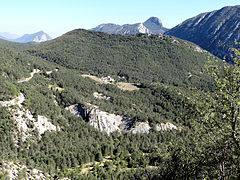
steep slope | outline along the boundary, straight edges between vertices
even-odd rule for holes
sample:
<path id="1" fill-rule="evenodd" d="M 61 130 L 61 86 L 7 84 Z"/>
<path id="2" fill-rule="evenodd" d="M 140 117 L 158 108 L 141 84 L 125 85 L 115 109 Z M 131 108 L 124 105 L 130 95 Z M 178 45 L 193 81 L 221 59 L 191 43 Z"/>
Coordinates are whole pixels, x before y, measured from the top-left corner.
<path id="1" fill-rule="evenodd" d="M 54 40 L 45 43 L 29 50 L 29 53 L 46 59 L 72 69 L 77 69 L 83 72 L 99 76 L 112 76 L 116 79 L 125 78 L 126 81 L 133 82 L 161 82 L 167 84 L 173 84 L 177 86 L 187 86 L 191 84 L 198 87 L 206 85 L 207 81 L 208 81 L 204 73 L 202 73 L 205 62 L 206 64 L 208 54 L 192 43 L 168 36 L 156 35 L 137 35 L 113 35 L 100 32 L 82 30 L 78 29 L 70 32 Z"/>
<path id="2" fill-rule="evenodd" d="M 143 23 L 129 24 L 120 25 L 114 24 L 111 23 L 98 25 L 97 27 L 93 28 L 91 30 L 104 32 L 111 34 L 135 34 L 139 33 L 152 34 L 163 34 L 167 29 L 168 28 L 164 28 L 161 21 L 156 17 L 152 17 Z"/>
<path id="3" fill-rule="evenodd" d="M 11 39 L 10 41 L 23 43 L 32 42 L 36 42 L 38 43 L 47 41 L 52 39 L 49 35 L 42 31 L 39 31 L 39 32 L 32 34 L 26 34 L 19 38 L 15 39 Z"/>
<path id="4" fill-rule="evenodd" d="M 240 39 L 240 6 L 228 6 L 216 11 L 209 12 L 200 14 L 201 15 L 196 16 L 185 21 L 173 28 L 166 32 L 165 34 L 174 36 L 183 39 L 188 40 L 197 44 L 204 49 L 221 58 L 223 58 L 225 55 L 228 59 L 231 52 L 231 48 L 234 47 L 234 41 Z"/>
<path id="5" fill-rule="evenodd" d="M 136 24 L 127 24 L 123 25 L 118 29 L 116 30 L 115 34 L 134 34 L 141 33 L 148 34 L 150 33 L 149 29 L 147 29 L 142 23 L 138 23 Z"/>

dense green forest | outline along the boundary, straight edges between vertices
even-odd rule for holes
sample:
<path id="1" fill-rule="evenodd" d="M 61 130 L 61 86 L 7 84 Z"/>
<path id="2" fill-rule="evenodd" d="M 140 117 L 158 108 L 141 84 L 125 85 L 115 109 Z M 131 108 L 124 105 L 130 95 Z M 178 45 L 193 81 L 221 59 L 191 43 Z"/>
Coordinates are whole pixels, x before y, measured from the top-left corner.
<path id="1" fill-rule="evenodd" d="M 7 107 L 0 106 L 0 168 L 4 161 L 17 161 L 31 168 L 36 168 L 41 170 L 55 178 L 67 177 L 71 179 L 219 179 L 236 179 L 240 176 L 239 125 L 239 73 L 238 64 L 233 65 L 214 63 L 214 58 L 207 53 L 195 51 L 196 45 L 185 41 L 167 36 L 127 35 L 110 35 L 103 33 L 81 30 L 74 30 L 54 40 L 38 45 L 33 44 L 21 45 L 0 40 L 0 102 L 8 101 L 23 93 L 25 98 L 21 108 L 16 106 Z M 134 134 L 129 132 L 123 133 L 115 132 L 108 135 L 91 126 L 84 118 L 75 116 L 65 109 L 69 105 L 89 103 L 96 105 L 103 111 L 134 119 L 135 123 L 140 122 L 148 122 L 153 129 L 148 133 L 140 133 Z M 51 123 L 60 128 L 55 131 L 47 131 L 39 136 L 39 132 L 33 130 L 33 135 L 25 140 L 20 138 L 16 140 L 14 134 L 21 136 L 21 132 L 16 131 L 17 127 L 12 109 L 28 109 L 36 119 L 39 115 L 47 117 Z M 101 77 L 109 75 L 118 81 L 137 83 L 138 90 L 131 91 L 121 90 L 114 83 L 102 84 L 90 79 L 81 76 L 87 73 Z M 178 130 L 158 131 L 154 128 L 157 123 L 170 122 L 176 125 Z M 30 80 L 22 83 L 18 80 L 29 77 L 35 68 L 39 70 Z M 93 96 L 94 92 L 102 93 L 111 99 L 98 99 Z M 0 176 L 3 180 L 7 175 L 0 171 Z M 236 63 L 238 59 L 239 53 L 236 49 Z M 211 61 L 207 64 L 208 55 Z M 28 124 L 30 129 L 32 124 Z"/>
<path id="2" fill-rule="evenodd" d="M 200 87 L 209 87 L 208 78 L 204 72 L 204 65 L 207 61 L 207 58 L 210 54 L 203 51 L 198 53 L 198 47 L 192 43 L 178 39 L 174 37 L 154 35 L 149 36 L 144 34 L 132 35 L 115 35 L 92 31 L 88 31 L 79 29 L 69 32 L 62 36 L 52 41 L 47 42 L 32 49 L 28 50 L 29 53 L 59 64 L 68 68 L 80 70 L 82 72 L 88 73 L 99 76 L 111 76 L 115 79 L 119 79 L 119 77 L 124 77 L 126 81 L 133 82 L 158 82 L 178 86 L 187 86 L 192 85 Z"/>

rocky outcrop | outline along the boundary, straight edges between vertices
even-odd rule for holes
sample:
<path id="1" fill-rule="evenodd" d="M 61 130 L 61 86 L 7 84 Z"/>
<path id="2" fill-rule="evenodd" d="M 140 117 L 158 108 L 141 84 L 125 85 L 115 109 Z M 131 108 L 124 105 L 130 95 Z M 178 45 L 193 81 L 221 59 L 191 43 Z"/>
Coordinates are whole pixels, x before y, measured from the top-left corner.
<path id="1" fill-rule="evenodd" d="M 177 127 L 171 123 L 167 122 L 168 123 L 161 123 L 156 125 L 156 130 L 159 131 L 173 130 L 174 128 L 176 131 Z"/>
<path id="2" fill-rule="evenodd" d="M 4 179 L 14 180 L 17 179 L 37 179 L 42 180 L 49 179 L 51 178 L 49 174 L 43 172 L 35 168 L 31 168 L 31 169 L 28 168 L 24 165 L 20 164 L 16 162 L 9 161 L 5 161 L 0 164 L 0 175 L 1 173 L 4 175 Z"/>
<path id="3" fill-rule="evenodd" d="M 151 34 L 162 34 L 169 29 L 166 29 L 168 28 L 163 27 L 163 25 L 160 19 L 156 17 L 150 17 L 148 20 L 143 23 L 144 26 L 150 30 Z"/>
<path id="4" fill-rule="evenodd" d="M 13 161 L 9 161 L 5 160 L 0 163 L 0 176 L 2 175 L 5 177 L 2 179 L 13 180 L 26 180 L 45 180 L 54 179 L 56 178 L 52 176 L 47 173 L 40 170 L 36 168 L 28 167 L 24 165 L 19 162 Z M 58 178 L 56 179 L 63 180 L 71 180 L 68 178 Z"/>
<path id="5" fill-rule="evenodd" d="M 37 120 L 36 119 L 33 123 L 35 127 L 38 131 L 40 135 L 44 134 L 47 131 L 57 131 L 58 128 L 49 121 L 47 117 L 38 115 Z"/>
<path id="6" fill-rule="evenodd" d="M 98 107 L 90 104 L 82 105 L 84 104 L 75 104 L 65 108 L 68 110 L 73 114 L 79 117 L 81 116 L 83 119 L 90 123 L 90 125 L 91 125 L 101 131 L 107 132 L 107 134 L 117 131 L 119 132 L 126 131 L 129 129 L 130 129 L 134 122 L 134 120 L 128 119 L 118 115 L 112 114 L 99 110 Z"/>
<path id="7" fill-rule="evenodd" d="M 17 104 L 20 108 L 21 107 L 23 102 L 24 102 L 25 98 L 25 97 L 23 93 L 20 93 L 19 96 L 18 96 L 15 98 L 11 100 L 7 101 L 0 101 L 0 106 L 5 107 L 16 106 Z"/>
<path id="8" fill-rule="evenodd" d="M 131 131 L 133 134 L 140 133 L 149 133 L 151 129 L 151 128 L 148 123 L 142 122 L 140 123 L 136 126 L 136 127 L 131 130 Z"/>
<path id="9" fill-rule="evenodd" d="M 9 101 L 0 101 L 0 106 L 5 107 L 7 107 L 9 112 L 11 113 L 12 117 L 15 122 L 17 128 L 17 132 L 13 133 L 15 134 L 14 140 L 15 139 L 16 144 L 19 138 L 21 138 L 23 142 L 27 139 L 31 138 L 41 138 L 41 135 L 46 131 L 56 131 L 58 128 L 49 121 L 46 117 L 42 116 L 39 115 L 35 118 L 29 110 L 23 107 L 22 103 L 25 101 L 25 97 L 23 93 L 19 93 L 21 94 L 17 97 Z M 37 137 L 35 131 L 39 132 Z"/>
<path id="10" fill-rule="evenodd" d="M 192 18 L 188 19 L 175 27 L 164 33 L 170 35 L 186 40 L 190 41 L 198 45 L 202 48 L 221 58 L 223 58 L 225 55 L 228 59 L 231 52 L 231 48 L 235 46 L 234 41 L 240 39 L 240 6 L 228 6 L 216 11 L 209 12 L 198 15 Z"/>
<path id="11" fill-rule="evenodd" d="M 93 96 L 98 99 L 110 100 L 112 98 L 101 93 L 95 92 L 94 91 Z"/>
<path id="12" fill-rule="evenodd" d="M 76 116 L 81 117 L 86 121 L 89 122 L 92 126 L 101 131 L 103 131 L 109 134 L 116 131 L 122 133 L 127 132 L 131 132 L 135 134 L 138 133 L 149 133 L 152 129 L 149 124 L 145 122 L 135 123 L 135 119 L 126 118 L 118 115 L 112 114 L 102 111 L 96 106 L 89 104 L 84 105 L 82 104 L 76 104 L 65 108 L 68 110 L 73 114 Z M 159 131 L 170 130 L 177 129 L 177 127 L 170 123 L 166 124 L 162 123 L 157 125 L 156 130 Z"/>
<path id="13" fill-rule="evenodd" d="M 47 41 L 52 39 L 48 34 L 42 31 L 37 32 L 32 34 L 24 34 L 23 36 L 16 39 L 9 39 L 10 41 L 22 43 L 32 42 L 39 43 Z"/>

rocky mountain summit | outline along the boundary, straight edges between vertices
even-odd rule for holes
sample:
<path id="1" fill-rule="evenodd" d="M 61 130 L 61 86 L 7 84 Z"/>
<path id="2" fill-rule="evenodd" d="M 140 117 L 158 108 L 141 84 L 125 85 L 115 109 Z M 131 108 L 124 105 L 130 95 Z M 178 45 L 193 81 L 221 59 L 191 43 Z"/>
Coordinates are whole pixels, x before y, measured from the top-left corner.
<path id="1" fill-rule="evenodd" d="M 164 27 L 160 19 L 156 17 L 150 17 L 148 20 L 143 23 L 144 26 L 150 30 L 152 34 L 162 34 L 166 31 L 168 30 L 168 29 Z"/>
<path id="2" fill-rule="evenodd" d="M 150 17 L 148 20 L 143 23 L 129 24 L 119 25 L 111 23 L 103 24 L 100 25 L 94 28 L 92 28 L 92 30 L 105 32 L 111 34 L 135 34 L 139 33 L 150 34 L 162 34 L 168 29 L 164 27 L 160 19 L 156 17 Z"/>
<path id="3" fill-rule="evenodd" d="M 214 11 L 200 14 L 192 18 L 188 19 L 175 27 L 164 33 L 166 34 L 174 36 L 182 39 L 191 41 L 197 44 L 204 49 L 221 58 L 225 56 L 228 58 L 231 52 L 231 48 L 234 47 L 234 41 L 240 39 L 240 6 L 229 6 L 223 8 L 219 10 Z"/>
<path id="4" fill-rule="evenodd" d="M 26 34 L 21 37 L 17 39 L 12 40 L 10 41 L 18 42 L 22 43 L 33 42 L 39 43 L 47 41 L 52 39 L 48 34 L 42 31 L 39 31 L 39 32 L 32 34 Z"/>
<path id="5" fill-rule="evenodd" d="M 24 34 L 23 36 L 16 38 L 9 38 L 10 36 L 5 33 L 6 34 L 0 34 L 0 39 L 2 39 L 15 42 L 24 43 L 32 42 L 39 43 L 47 41 L 52 39 L 48 34 L 42 31 L 37 32 L 32 34 Z M 14 37 L 16 36 L 12 36 L 10 37 Z"/>

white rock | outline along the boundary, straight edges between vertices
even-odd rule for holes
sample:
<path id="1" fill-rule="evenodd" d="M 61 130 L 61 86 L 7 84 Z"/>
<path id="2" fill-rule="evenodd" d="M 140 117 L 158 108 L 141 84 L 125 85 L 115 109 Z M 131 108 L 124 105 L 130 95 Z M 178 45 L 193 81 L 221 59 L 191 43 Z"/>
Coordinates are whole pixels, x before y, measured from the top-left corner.
<path id="1" fill-rule="evenodd" d="M 84 105 L 84 107 L 81 107 L 81 105 L 76 104 L 65 108 L 65 109 L 70 111 L 73 114 L 79 117 L 82 116 L 88 116 L 88 120 L 90 124 L 91 125 L 101 131 L 107 132 L 107 134 L 109 134 L 116 131 L 121 132 L 123 132 L 130 128 L 130 127 L 133 123 L 133 120 L 128 119 L 118 115 L 112 114 L 99 110 L 98 107 L 93 105 L 89 104 Z"/>
<path id="2" fill-rule="evenodd" d="M 98 99 L 102 99 L 109 100 L 110 98 L 110 97 L 103 94 L 101 93 L 95 92 L 94 91 L 93 96 Z"/>
<path id="3" fill-rule="evenodd" d="M 36 128 L 39 132 L 40 135 L 44 134 L 45 131 L 56 131 L 57 129 L 55 125 L 54 126 L 51 122 L 50 123 L 46 117 L 38 115 L 38 118 L 36 122 L 34 122 L 34 124 Z"/>
<path id="4" fill-rule="evenodd" d="M 104 131 L 108 133 L 106 134 L 109 134 L 116 131 L 121 131 L 120 126 L 122 123 L 123 118 L 120 116 L 113 114 L 109 114 L 106 112 L 101 111 L 97 109 L 93 109 L 91 112 L 89 119 L 90 125 L 91 125 L 96 128 L 100 130 L 100 131 Z"/>
<path id="5" fill-rule="evenodd" d="M 48 39 L 46 34 L 41 34 L 43 35 L 36 36 L 33 40 L 33 42 L 38 42 L 38 43 L 47 41 Z"/>
<path id="6" fill-rule="evenodd" d="M 149 29 L 145 27 L 142 23 L 140 23 L 137 28 L 139 31 L 139 33 L 145 33 L 149 34 L 150 33 Z"/>
<path id="7" fill-rule="evenodd" d="M 19 105 L 17 106 L 21 107 L 23 102 L 24 102 L 25 98 L 24 94 L 22 93 L 20 93 L 19 96 L 11 100 L 7 101 L 0 101 L 0 106 L 7 107 Z"/>
<path id="8" fill-rule="evenodd" d="M 24 141 L 28 138 L 33 136 L 33 134 L 31 134 L 34 130 L 38 130 L 39 134 L 41 135 L 46 131 L 56 131 L 57 129 L 57 127 L 50 122 L 49 122 L 47 118 L 43 116 L 38 116 L 37 119 L 34 118 L 32 114 L 29 110 L 24 108 L 22 105 L 25 99 L 25 97 L 23 93 L 19 93 L 21 94 L 17 97 L 9 101 L 2 101 L 1 100 L 0 105 L 4 107 L 8 107 L 9 112 L 11 113 L 12 117 L 14 120 L 18 130 L 19 131 L 21 135 L 21 139 Z M 17 133 L 15 133 L 17 139 L 18 138 L 20 137 L 17 137 Z M 31 125 L 34 127 L 30 127 L 29 129 L 29 125 Z M 15 141 L 16 142 L 17 142 L 16 138 Z"/>
<path id="9" fill-rule="evenodd" d="M 89 121 L 90 125 L 101 131 L 107 132 L 107 134 L 109 134 L 116 131 L 121 133 L 124 132 L 130 132 L 135 134 L 138 133 L 149 133 L 151 129 L 152 129 L 148 123 L 144 122 L 137 123 L 135 127 L 133 127 L 135 121 L 132 119 L 125 118 L 121 116 L 113 114 L 108 113 L 100 110 L 99 109 L 98 107 L 90 104 L 82 105 L 76 104 L 65 108 L 65 109 L 70 111 L 70 112 L 76 116 L 80 117 L 81 116 L 88 121 Z M 157 131 L 168 130 L 177 129 L 177 127 L 171 123 L 161 123 L 156 125 L 156 129 Z"/>
<path id="10" fill-rule="evenodd" d="M 139 133 L 149 133 L 151 129 L 151 128 L 148 123 L 143 122 L 139 123 L 134 129 L 133 128 L 131 132 L 134 134 Z"/>
<path id="11" fill-rule="evenodd" d="M 171 123 L 167 122 L 168 123 L 161 123 L 156 125 L 156 130 L 159 131 L 163 131 L 177 129 L 177 127 Z"/>
<path id="12" fill-rule="evenodd" d="M 43 180 L 51 178 L 49 174 L 44 173 L 41 171 L 37 169 L 29 169 L 24 165 L 22 165 L 16 162 L 8 161 L 4 161 L 0 167 L 0 172 L 9 174 L 7 175 L 9 176 L 4 178 L 11 180 L 19 179 L 17 178 L 24 169 L 26 170 L 26 179 L 39 179 Z"/>

